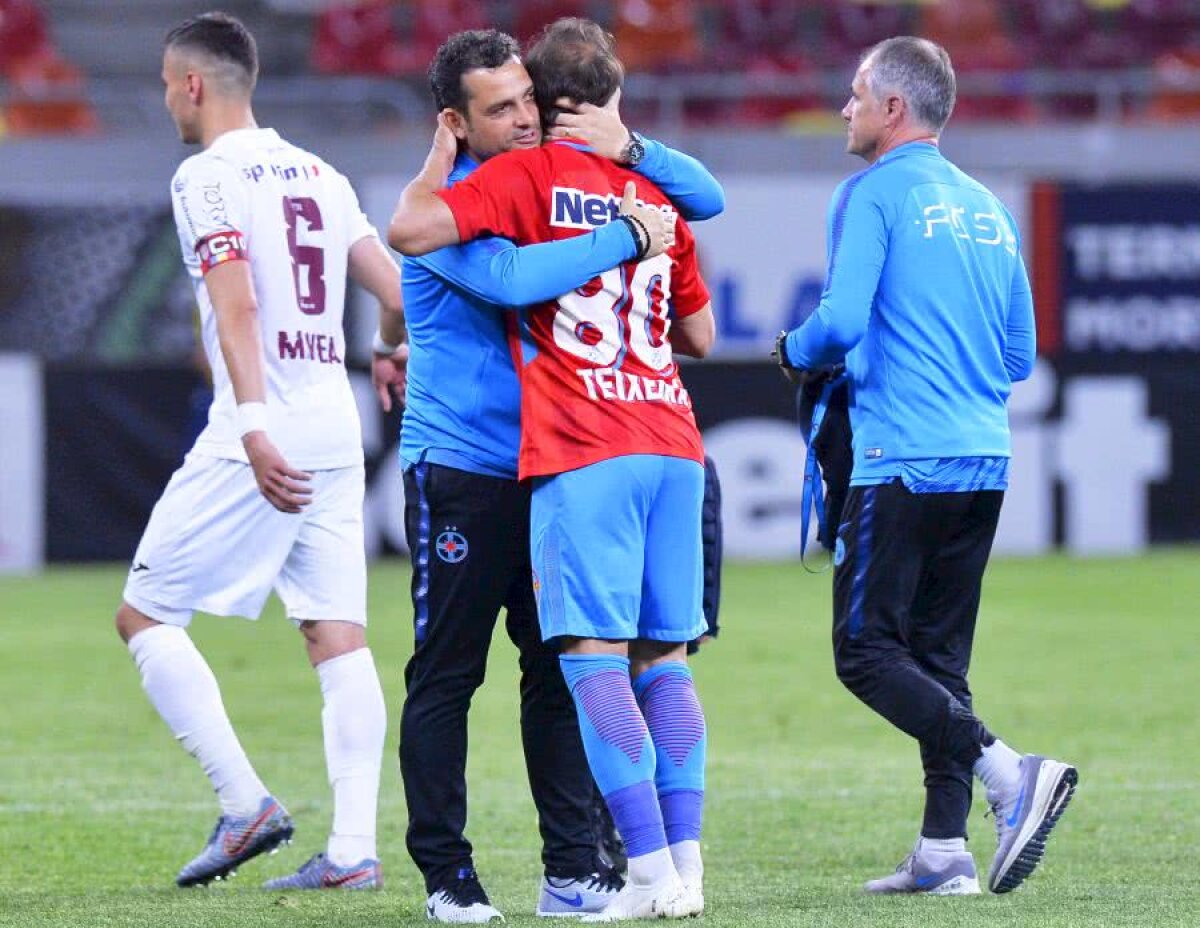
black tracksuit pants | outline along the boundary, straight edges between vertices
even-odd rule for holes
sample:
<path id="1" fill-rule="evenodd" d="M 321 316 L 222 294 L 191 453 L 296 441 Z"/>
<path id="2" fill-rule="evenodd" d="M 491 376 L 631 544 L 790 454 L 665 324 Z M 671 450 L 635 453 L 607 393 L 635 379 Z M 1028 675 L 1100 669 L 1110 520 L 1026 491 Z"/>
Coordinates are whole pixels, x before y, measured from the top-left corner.
<path id="1" fill-rule="evenodd" d="M 925 773 L 926 803 L 922 834 L 929 838 L 965 837 L 972 790 L 973 764 L 994 738 L 974 714 L 967 678 L 983 577 L 1004 497 L 1001 491 L 913 494 L 897 479 L 884 485 L 849 488 L 835 547 L 833 644 L 837 674 L 846 687 L 868 706 L 918 741 Z"/>
<path id="2" fill-rule="evenodd" d="M 529 492 L 516 482 L 423 462 L 405 471 L 405 529 L 412 556 L 415 647 L 405 673 L 407 693 L 402 713 L 400 759 L 409 815 L 407 846 L 431 893 L 452 881 L 458 868 L 472 866 L 472 846 L 464 835 L 467 815 L 466 781 L 467 717 L 472 696 L 484 678 L 489 646 L 500 608 L 507 610 L 506 629 L 519 650 L 522 743 L 543 845 L 543 863 L 549 876 L 578 876 L 595 870 L 595 839 L 590 812 L 593 783 L 582 744 L 575 709 L 560 668 L 556 650 L 542 642 L 536 614 L 529 549 Z"/>

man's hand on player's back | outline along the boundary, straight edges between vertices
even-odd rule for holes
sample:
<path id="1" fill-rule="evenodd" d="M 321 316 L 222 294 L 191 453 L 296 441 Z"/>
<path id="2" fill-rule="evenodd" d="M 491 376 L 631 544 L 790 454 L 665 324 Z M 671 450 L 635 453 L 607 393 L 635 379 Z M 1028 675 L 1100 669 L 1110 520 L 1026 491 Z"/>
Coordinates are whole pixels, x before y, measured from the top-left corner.
<path id="1" fill-rule="evenodd" d="M 636 184 L 632 181 L 627 181 L 620 206 L 620 214 L 632 220 L 638 235 L 639 258 L 643 259 L 656 257 L 674 244 L 676 214 L 672 212 L 669 216 L 657 207 L 646 204 L 638 204 L 636 197 Z"/>
<path id="2" fill-rule="evenodd" d="M 263 431 L 253 431 L 243 436 L 243 444 L 261 493 L 277 509 L 286 513 L 298 513 L 311 502 L 312 489 L 305 484 L 311 480 L 311 474 L 291 468 L 283 456 Z"/>

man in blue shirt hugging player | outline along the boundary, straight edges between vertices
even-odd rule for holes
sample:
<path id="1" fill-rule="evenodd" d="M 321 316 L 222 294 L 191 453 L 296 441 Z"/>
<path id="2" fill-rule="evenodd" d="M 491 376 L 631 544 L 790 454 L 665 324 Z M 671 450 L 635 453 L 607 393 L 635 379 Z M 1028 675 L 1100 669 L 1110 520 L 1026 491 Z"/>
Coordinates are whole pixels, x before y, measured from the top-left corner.
<path id="1" fill-rule="evenodd" d="M 1078 772 L 1068 764 L 1031 754 L 1020 755 L 991 733 L 974 714 L 967 676 L 982 581 L 1007 484 L 1010 444 L 1006 405 L 1012 383 L 1028 377 L 1035 361 L 1034 305 L 1013 219 L 997 197 L 942 156 L 937 142 L 955 101 L 955 76 L 947 52 L 927 40 L 902 36 L 881 42 L 864 55 L 842 114 L 848 124 L 848 150 L 871 165 L 839 185 L 828 214 L 828 268 L 822 301 L 804 325 L 779 337 L 777 360 L 793 377 L 844 361 L 849 378 L 854 467 L 834 549 L 834 651 L 838 677 L 859 699 L 919 742 L 927 789 L 924 819 L 917 845 L 893 875 L 866 883 L 867 891 L 954 894 L 980 893 L 974 860 L 964 843 L 974 775 L 984 782 L 999 838 L 987 885 L 1000 894 L 1018 887 L 1042 859 L 1046 840 L 1074 792 Z"/>
<path id="2" fill-rule="evenodd" d="M 407 847 L 425 878 L 429 919 L 458 923 L 501 920 L 475 873 L 471 843 L 465 838 L 467 714 L 472 695 L 483 679 L 491 636 L 500 608 L 506 609 L 506 629 L 520 651 L 522 743 L 543 842 L 544 875 L 537 907 L 538 915 L 575 915 L 602 910 L 622 886 L 621 878 L 599 861 L 591 807 L 594 789 L 571 696 L 559 668 L 557 651 L 541 641 L 529 560 L 529 489 L 516 482 L 521 413 L 518 380 L 506 326 L 516 325 L 515 314 L 499 310 L 550 300 L 633 257 L 647 244 L 634 237 L 665 234 L 659 214 L 650 208 L 633 206 L 634 221 L 616 221 L 569 240 L 519 248 L 502 239 L 484 239 L 404 261 L 402 275 L 410 348 L 400 453 L 404 469 L 406 534 L 413 558 L 414 653 L 406 669 L 407 694 L 402 714 L 400 760 L 409 812 Z M 498 153 L 542 144 L 542 127 L 531 81 L 512 37 L 492 30 L 459 33 L 443 43 L 429 69 L 436 108 L 460 142 L 451 185 Z M 614 100 L 604 108 L 584 106 L 555 130 L 635 168 L 665 191 L 686 219 L 707 219 L 724 209 L 723 191 L 698 161 L 630 132 L 621 124 Z M 403 381 L 403 351 L 377 336 L 372 374 L 383 395 Z"/>

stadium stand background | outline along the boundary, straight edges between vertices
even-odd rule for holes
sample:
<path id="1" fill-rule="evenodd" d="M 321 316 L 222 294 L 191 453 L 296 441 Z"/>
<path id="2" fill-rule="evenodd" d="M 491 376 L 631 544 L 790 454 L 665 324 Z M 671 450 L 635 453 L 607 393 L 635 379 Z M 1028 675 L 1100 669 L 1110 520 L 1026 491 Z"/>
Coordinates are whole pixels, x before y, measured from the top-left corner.
<path id="1" fill-rule="evenodd" d="M 547 22 L 561 15 L 589 15 L 613 29 L 631 73 L 630 96 L 648 118 L 698 125 L 775 125 L 814 117 L 819 123 L 843 94 L 844 73 L 863 48 L 888 35 L 914 32 L 939 41 L 953 54 L 963 90 L 958 120 L 1137 119 L 1191 116 L 1200 111 L 1200 7 L 1190 0 L 930 0 L 914 2 L 861 2 L 830 0 L 373 0 L 333 3 L 316 0 L 234 1 L 223 6 L 243 17 L 260 37 L 268 85 L 282 82 L 315 108 L 355 97 L 340 94 L 353 88 L 378 107 L 355 115 L 382 123 L 418 118 L 424 113 L 424 70 L 442 37 L 458 29 L 497 26 L 527 40 Z M 154 50 L 164 26 L 204 6 L 175 0 L 4 0 L 0 5 L 0 69 L 16 89 L 31 82 L 19 72 L 41 67 L 47 97 L 62 99 L 88 75 L 106 130 L 128 124 L 129 114 L 109 111 L 140 99 L 144 83 L 157 77 Z M 319 94 L 304 78 L 329 77 Z M 51 76 L 55 65 L 69 73 L 62 80 Z"/>
<path id="2" fill-rule="evenodd" d="M 166 27 L 214 5 L 243 17 L 259 38 L 264 73 L 255 102 L 260 122 L 327 156 L 352 176 L 374 221 L 384 224 L 401 184 L 422 163 L 433 120 L 423 72 L 433 50 L 450 31 L 493 24 L 525 39 L 559 15 L 592 15 L 613 30 L 630 71 L 623 106 L 629 124 L 701 156 L 728 187 L 730 211 L 698 234 L 721 323 L 721 359 L 685 369 L 707 442 L 727 471 L 726 513 L 735 557 L 794 556 L 798 549 L 800 439 L 790 422 L 791 401 L 761 360 L 775 330 L 797 322 L 820 294 L 824 207 L 835 184 L 860 165 L 846 156 L 840 111 L 860 51 L 882 37 L 903 32 L 927 35 L 950 49 L 960 78 L 960 101 L 942 144 L 954 161 L 1000 189 L 1019 217 L 1037 292 L 1043 363 L 1013 403 L 1020 478 L 1007 506 L 1000 548 L 1031 553 L 1061 544 L 1078 551 L 1135 550 L 1148 543 L 1200 539 L 1200 426 L 1187 411 L 1200 403 L 1200 195 L 1194 160 L 1200 145 L 1200 4 L 1186 0 L 950 0 L 908 3 L 639 0 L 370 0 L 360 3 L 139 0 L 0 0 L 0 366 L 9 457 L 20 462 L 0 484 L 0 563 L 124 558 L 200 412 L 190 289 L 181 270 L 166 189 L 176 165 L 186 155 L 162 107 L 159 48 Z M 398 548 L 398 483 L 390 450 L 396 423 L 365 416 L 373 483 L 369 529 L 375 549 Z M 348 334 L 351 357 L 362 364 L 374 322 L 354 301 Z"/>

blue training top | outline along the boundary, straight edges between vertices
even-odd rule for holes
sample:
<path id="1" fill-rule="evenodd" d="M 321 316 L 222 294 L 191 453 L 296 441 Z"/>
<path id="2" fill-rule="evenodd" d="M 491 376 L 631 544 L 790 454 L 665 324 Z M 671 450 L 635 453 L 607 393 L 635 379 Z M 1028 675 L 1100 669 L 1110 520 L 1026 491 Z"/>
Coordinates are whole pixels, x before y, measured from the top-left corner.
<path id="1" fill-rule="evenodd" d="M 402 290 L 410 344 L 406 401 L 401 430 L 400 457 L 405 469 L 422 460 L 480 474 L 516 479 L 520 431 L 519 383 L 506 335 L 503 308 L 534 304 L 555 298 L 586 283 L 589 279 L 635 256 L 636 247 L 626 222 L 613 222 L 587 234 L 556 242 L 518 247 L 503 238 L 487 238 L 442 249 L 417 258 L 405 258 L 402 267 Z M 697 160 L 646 139 L 646 155 L 637 169 L 671 198 L 685 219 L 708 219 L 724 210 L 724 194 L 719 184 Z M 449 180 L 452 185 L 479 166 L 467 154 L 460 154 Z"/>
<path id="2" fill-rule="evenodd" d="M 1012 383 L 1029 377 L 1035 358 L 1033 302 L 1016 226 L 1007 210 L 989 190 L 946 160 L 935 145 L 917 141 L 896 148 L 837 187 L 827 218 L 828 268 L 821 302 L 810 318 L 786 337 L 787 359 L 798 368 L 814 368 L 844 360 L 850 379 L 850 405 L 854 450 L 853 485 L 880 483 L 899 476 L 915 491 L 1004 488 L 1011 451 L 1006 406 Z"/>

